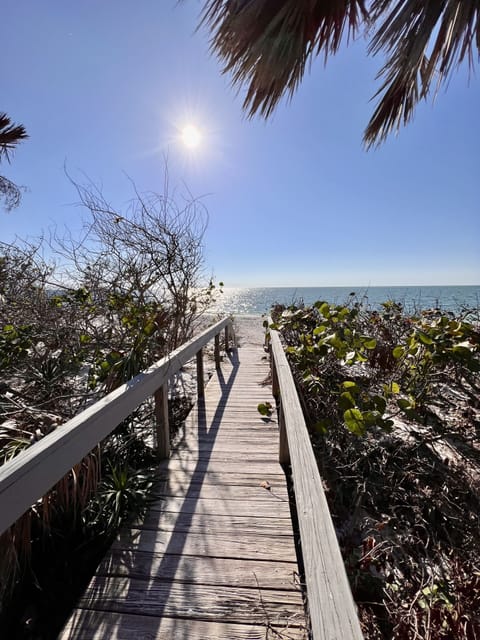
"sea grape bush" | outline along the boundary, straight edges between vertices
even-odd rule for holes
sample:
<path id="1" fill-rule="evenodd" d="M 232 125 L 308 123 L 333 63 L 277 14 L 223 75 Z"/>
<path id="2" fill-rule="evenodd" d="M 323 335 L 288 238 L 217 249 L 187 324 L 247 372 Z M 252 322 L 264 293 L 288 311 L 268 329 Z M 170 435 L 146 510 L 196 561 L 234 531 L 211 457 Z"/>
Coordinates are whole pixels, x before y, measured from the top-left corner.
<path id="1" fill-rule="evenodd" d="M 312 306 L 274 307 L 270 327 L 280 330 L 303 406 L 323 484 L 365 638 L 369 640 L 427 638 L 469 640 L 480 636 L 479 546 L 480 510 L 480 448 L 479 311 L 466 310 L 456 315 L 436 309 L 407 315 L 400 303 L 387 301 L 376 311 L 352 298 L 350 304 L 336 305 L 321 301 Z"/>
<path id="2" fill-rule="evenodd" d="M 410 317 L 404 315 L 401 304 L 389 301 L 384 303 L 379 311 L 368 309 L 360 303 L 349 305 L 336 305 L 320 300 L 310 307 L 274 308 L 274 322 L 269 326 L 281 332 L 286 342 L 286 351 L 309 396 L 327 395 L 330 401 L 327 415 L 314 424 L 319 431 L 326 430 L 340 419 L 351 432 L 362 437 L 369 428 L 391 429 L 398 414 L 407 419 L 428 420 L 430 403 L 436 393 L 436 383 L 444 379 L 446 371 L 461 383 L 474 384 L 474 375 L 480 371 L 480 333 L 477 325 L 464 319 L 456 319 L 437 311 L 425 311 Z M 336 408 L 332 412 L 332 399 Z"/>

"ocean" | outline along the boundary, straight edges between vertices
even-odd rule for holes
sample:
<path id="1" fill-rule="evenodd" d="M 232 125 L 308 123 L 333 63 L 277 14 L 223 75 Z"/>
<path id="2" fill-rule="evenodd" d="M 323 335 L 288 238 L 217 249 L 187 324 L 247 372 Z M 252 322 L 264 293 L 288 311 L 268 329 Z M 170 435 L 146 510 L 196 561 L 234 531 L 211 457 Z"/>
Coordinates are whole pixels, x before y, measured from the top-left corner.
<path id="1" fill-rule="evenodd" d="M 268 313 L 271 307 L 278 303 L 288 305 L 301 302 L 308 305 L 320 300 L 335 304 L 344 304 L 351 300 L 367 302 L 372 308 L 378 308 L 383 301 L 391 300 L 402 303 L 407 312 L 413 312 L 417 310 L 438 307 L 446 311 L 458 312 L 467 307 L 476 309 L 480 308 L 480 286 L 415 286 L 367 287 L 283 287 L 261 288 L 224 288 L 223 294 L 218 294 L 217 300 L 212 309 L 212 313 L 240 315 L 260 315 Z"/>

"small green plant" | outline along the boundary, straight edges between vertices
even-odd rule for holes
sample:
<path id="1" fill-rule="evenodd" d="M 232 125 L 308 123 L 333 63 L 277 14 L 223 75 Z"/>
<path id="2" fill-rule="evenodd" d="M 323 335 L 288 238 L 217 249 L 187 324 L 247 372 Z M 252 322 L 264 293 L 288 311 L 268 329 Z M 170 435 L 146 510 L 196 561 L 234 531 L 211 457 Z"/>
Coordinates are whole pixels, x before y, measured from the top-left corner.
<path id="1" fill-rule="evenodd" d="M 109 463 L 107 472 L 104 476 L 92 501 L 88 508 L 89 516 L 88 525 L 103 535 L 110 535 L 120 527 L 123 523 L 143 514 L 151 501 L 151 490 L 154 484 L 155 474 L 153 468 L 135 469 L 120 463 Z"/>
<path id="2" fill-rule="evenodd" d="M 265 402 L 267 403 L 262 403 L 258 404 L 257 409 L 257 410 L 262 416 L 266 417 L 270 417 L 272 414 L 272 409 L 273 411 L 272 404 L 269 402 Z"/>

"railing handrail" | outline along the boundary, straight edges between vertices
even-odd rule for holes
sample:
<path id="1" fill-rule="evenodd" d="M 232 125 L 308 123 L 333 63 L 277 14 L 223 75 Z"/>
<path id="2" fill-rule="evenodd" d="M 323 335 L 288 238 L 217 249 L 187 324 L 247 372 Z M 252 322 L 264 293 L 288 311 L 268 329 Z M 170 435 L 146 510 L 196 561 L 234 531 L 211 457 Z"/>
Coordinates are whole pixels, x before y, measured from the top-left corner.
<path id="1" fill-rule="evenodd" d="M 274 394 L 280 397 L 279 415 L 280 437 L 280 463 L 291 463 L 293 483 L 299 526 L 307 593 L 313 640 L 359 640 L 363 638 L 354 601 L 352 595 L 316 461 L 292 374 L 278 332 L 272 329 L 270 333 L 270 340 Z"/>
<path id="2" fill-rule="evenodd" d="M 168 381 L 187 362 L 197 355 L 197 367 L 201 359 L 201 350 L 211 339 L 215 338 L 215 361 L 218 367 L 218 335 L 225 328 L 226 342 L 228 342 L 228 331 L 232 324 L 231 318 L 224 318 L 160 360 L 153 365 L 96 402 L 15 457 L 0 467 L 0 535 L 39 499 L 43 496 L 76 464 L 80 461 L 100 442 L 107 436 L 148 397 L 155 395 L 163 388 L 165 392 Z M 163 449 L 168 453 L 168 424 L 166 424 L 167 447 Z"/>

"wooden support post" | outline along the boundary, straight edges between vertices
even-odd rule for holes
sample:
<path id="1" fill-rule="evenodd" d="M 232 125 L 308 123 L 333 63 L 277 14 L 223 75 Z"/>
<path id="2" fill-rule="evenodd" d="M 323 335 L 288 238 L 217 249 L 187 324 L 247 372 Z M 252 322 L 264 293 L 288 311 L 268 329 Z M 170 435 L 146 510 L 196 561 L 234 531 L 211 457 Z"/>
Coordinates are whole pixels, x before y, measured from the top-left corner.
<path id="1" fill-rule="evenodd" d="M 290 456 L 285 421 L 285 417 L 282 403 L 282 399 L 280 399 L 279 414 L 279 464 L 290 464 Z"/>
<path id="2" fill-rule="evenodd" d="M 277 371 L 275 361 L 272 352 L 270 348 L 271 367 L 272 383 L 272 394 L 276 401 L 278 406 L 279 398 L 279 385 Z"/>
<path id="3" fill-rule="evenodd" d="M 220 355 L 220 339 L 219 334 L 216 334 L 214 340 L 214 356 L 216 369 L 220 369 L 220 362 L 221 364 Z"/>
<path id="4" fill-rule="evenodd" d="M 229 348 L 229 325 L 225 326 L 225 352 L 227 353 Z"/>
<path id="5" fill-rule="evenodd" d="M 197 391 L 198 397 L 203 397 L 204 393 L 204 378 L 203 355 L 203 349 L 199 349 L 201 350 L 197 352 L 196 358 L 197 370 Z"/>
<path id="6" fill-rule="evenodd" d="M 154 395 L 155 407 L 156 432 L 157 446 L 157 454 L 160 459 L 165 459 L 170 457 L 170 438 L 169 429 L 168 406 L 168 384 L 166 383 L 156 391 Z"/>

